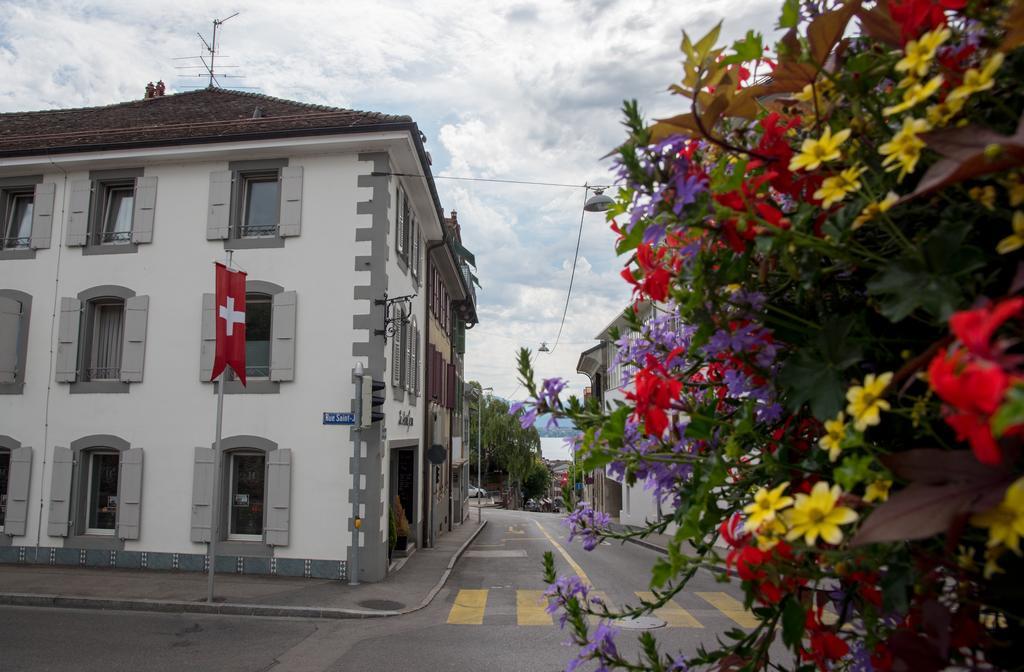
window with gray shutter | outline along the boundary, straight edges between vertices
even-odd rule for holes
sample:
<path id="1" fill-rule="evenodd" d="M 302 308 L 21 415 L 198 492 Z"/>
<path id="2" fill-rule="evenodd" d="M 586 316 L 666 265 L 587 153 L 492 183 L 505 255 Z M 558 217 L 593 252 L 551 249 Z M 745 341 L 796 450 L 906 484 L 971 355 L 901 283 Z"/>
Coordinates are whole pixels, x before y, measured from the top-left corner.
<path id="1" fill-rule="evenodd" d="M 61 297 L 61 311 L 58 329 L 58 347 L 55 370 L 55 382 L 75 382 L 77 375 L 79 328 L 81 313 L 81 303 L 78 299 L 69 297 Z"/>
<path id="2" fill-rule="evenodd" d="M 414 339 L 413 332 L 413 328 L 411 322 L 404 322 L 403 327 L 404 351 L 405 356 L 404 365 L 403 387 L 410 392 L 412 389 L 412 381 L 413 377 L 412 368 L 412 344 Z"/>
<path id="3" fill-rule="evenodd" d="M 123 341 L 120 369 L 120 381 L 125 382 L 142 382 L 145 354 L 149 300 L 149 296 L 136 296 L 126 299 L 125 304 L 125 317 Z"/>
<path id="4" fill-rule="evenodd" d="M 289 542 L 291 461 L 293 452 L 289 449 L 280 449 L 267 452 L 267 476 L 266 491 L 267 507 L 265 529 L 265 544 L 273 546 L 287 546 Z"/>
<path id="5" fill-rule="evenodd" d="M 141 515 L 141 496 L 143 473 L 143 448 L 133 448 L 120 453 L 119 497 L 117 519 L 117 538 L 122 539 L 134 540 L 139 538 Z"/>
<path id="6" fill-rule="evenodd" d="M 50 494 L 47 535 L 52 536 L 66 537 L 69 533 L 69 525 L 71 512 L 70 497 L 73 468 L 73 452 L 67 448 L 56 446 L 54 450 L 51 469 Z"/>
<path id="7" fill-rule="evenodd" d="M 283 237 L 300 235 L 301 227 L 302 194 L 303 188 L 303 166 L 286 166 L 281 168 L 281 179 L 279 235 Z"/>
<path id="8" fill-rule="evenodd" d="M 294 380 L 295 372 L 295 343 L 297 308 L 297 293 L 293 291 L 285 291 L 274 295 L 272 304 L 270 370 L 270 381 L 289 381 Z"/>
<path id="9" fill-rule="evenodd" d="M 89 213 L 92 189 L 92 182 L 88 180 L 77 180 L 72 182 L 69 209 L 69 216 L 66 242 L 68 246 L 85 246 L 88 241 L 88 235 Z"/>
<path id="10" fill-rule="evenodd" d="M 395 245 L 399 256 L 405 257 L 405 233 L 406 219 L 408 208 L 404 191 L 399 187 L 397 191 L 396 224 L 396 234 Z"/>
<path id="11" fill-rule="evenodd" d="M 18 378 L 21 324 L 23 308 L 21 302 L 5 296 L 0 296 L 0 384 L 7 384 L 16 382 Z"/>
<path id="12" fill-rule="evenodd" d="M 41 183 L 36 185 L 33 200 L 33 211 L 30 244 L 31 249 L 48 249 L 51 243 L 56 183 Z"/>
<path id="13" fill-rule="evenodd" d="M 28 447 L 20 447 L 11 451 L 7 488 L 7 506 L 3 524 L 3 533 L 10 536 L 21 536 L 26 534 L 28 510 L 28 499 L 32 461 L 32 449 Z"/>
<path id="14" fill-rule="evenodd" d="M 194 454 L 194 465 L 191 520 L 191 532 L 190 539 L 194 542 L 207 542 L 211 541 L 212 515 L 212 491 L 214 476 L 214 468 L 215 450 L 196 446 Z"/>
<path id="15" fill-rule="evenodd" d="M 396 329 L 392 337 L 391 361 L 392 373 L 392 385 L 396 387 L 400 386 L 402 381 L 401 373 L 402 351 L 401 333 L 400 329 Z"/>
<path id="16" fill-rule="evenodd" d="M 412 217 L 410 223 L 410 255 L 409 264 L 410 270 L 414 278 L 418 278 L 419 264 L 419 224 L 416 218 Z"/>
<path id="17" fill-rule="evenodd" d="M 202 300 L 200 371 L 200 382 L 210 382 L 212 376 L 216 342 L 216 318 L 215 293 L 204 293 Z"/>
<path id="18" fill-rule="evenodd" d="M 415 323 L 412 326 L 412 342 L 411 363 L 412 379 L 411 377 L 410 389 L 414 397 L 419 395 L 419 333 L 418 328 Z"/>
<path id="19" fill-rule="evenodd" d="M 229 171 L 215 171 L 210 173 L 209 200 L 207 227 L 207 240 L 228 239 L 230 232 L 230 216 L 233 172 Z"/>
<path id="20" fill-rule="evenodd" d="M 153 238 L 157 184 L 157 176 L 144 176 L 135 179 L 135 186 L 132 225 L 131 224 L 131 243 L 151 243 Z"/>

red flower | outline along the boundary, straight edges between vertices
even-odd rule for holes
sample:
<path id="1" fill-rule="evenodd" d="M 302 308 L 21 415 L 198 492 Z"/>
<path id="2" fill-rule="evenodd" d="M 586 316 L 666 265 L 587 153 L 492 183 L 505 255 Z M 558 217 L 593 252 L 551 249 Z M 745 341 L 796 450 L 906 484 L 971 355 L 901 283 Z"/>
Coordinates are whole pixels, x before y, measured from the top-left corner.
<path id="1" fill-rule="evenodd" d="M 647 367 L 638 371 L 635 377 L 635 392 L 626 392 L 627 399 L 636 403 L 634 417 L 643 417 L 646 434 L 660 436 L 668 425 L 667 410 L 672 402 L 678 398 L 682 388 L 682 382 L 670 377 L 662 364 L 652 355 L 647 355 Z"/>
<path id="2" fill-rule="evenodd" d="M 640 273 L 639 278 L 633 270 L 627 267 L 621 272 L 621 276 L 634 287 L 634 294 L 638 293 L 642 296 L 646 296 L 655 301 L 666 301 L 668 294 L 668 288 L 672 275 L 663 263 L 666 254 L 669 250 L 663 247 L 655 253 L 650 244 L 643 243 L 637 247 L 636 258 Z"/>
<path id="3" fill-rule="evenodd" d="M 967 0 L 889 0 L 889 13 L 893 20 L 901 25 L 901 36 L 904 42 L 917 37 L 926 30 L 930 30 L 946 23 L 946 10 L 954 11 L 964 9 Z"/>
<path id="4" fill-rule="evenodd" d="M 1024 298 L 1018 297 L 978 309 L 963 311 L 954 314 L 949 321 L 951 329 L 958 339 L 975 355 L 988 359 L 994 358 L 990 343 L 994 332 L 1004 323 L 1011 318 L 1020 315 L 1024 310 Z"/>

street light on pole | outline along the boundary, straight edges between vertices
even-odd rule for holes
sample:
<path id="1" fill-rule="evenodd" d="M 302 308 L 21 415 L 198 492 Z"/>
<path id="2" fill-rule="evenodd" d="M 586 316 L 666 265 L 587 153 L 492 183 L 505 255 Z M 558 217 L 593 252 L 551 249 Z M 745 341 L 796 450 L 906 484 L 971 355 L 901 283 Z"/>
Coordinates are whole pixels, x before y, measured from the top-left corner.
<path id="1" fill-rule="evenodd" d="M 478 518 L 478 525 L 482 519 L 482 503 L 480 495 L 482 488 L 482 421 L 484 398 L 484 391 L 493 391 L 493 387 L 481 388 L 478 404 L 478 480 L 477 488 Z"/>

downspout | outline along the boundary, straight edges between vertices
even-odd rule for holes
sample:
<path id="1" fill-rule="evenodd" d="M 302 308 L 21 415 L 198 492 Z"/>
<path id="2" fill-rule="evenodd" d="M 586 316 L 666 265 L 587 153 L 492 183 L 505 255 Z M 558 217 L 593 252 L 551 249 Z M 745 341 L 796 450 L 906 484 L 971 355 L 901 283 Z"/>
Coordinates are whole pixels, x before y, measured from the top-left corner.
<path id="1" fill-rule="evenodd" d="M 44 497 L 47 459 L 49 444 L 48 436 L 49 432 L 50 401 L 54 383 L 56 351 L 54 347 L 54 338 L 57 325 L 58 305 L 60 293 L 59 284 L 64 235 L 65 216 L 68 194 L 68 172 L 53 161 L 52 156 L 46 155 L 51 164 L 63 173 L 64 181 L 60 214 L 60 226 L 57 237 L 52 235 L 54 228 L 51 220 L 51 246 L 57 246 L 57 260 L 55 272 L 54 295 L 51 314 L 50 337 L 50 352 L 46 394 L 44 406 L 44 425 L 43 458 L 40 473 L 39 506 L 37 521 L 37 531 L 35 547 L 35 558 L 37 561 L 41 543 L 41 526 L 44 509 L 45 495 Z"/>
<path id="2" fill-rule="evenodd" d="M 422 467 L 423 489 L 422 487 L 423 511 L 422 541 L 425 548 L 433 532 L 433 526 L 431 518 L 433 481 L 431 477 L 432 465 L 424 458 Z M 441 217 L 442 239 L 436 243 L 428 244 L 425 251 L 427 276 L 425 283 L 427 287 L 425 308 L 426 314 L 425 324 L 426 344 L 430 343 L 431 326 L 430 303 L 432 298 L 433 284 L 429 280 L 433 264 L 430 254 L 432 250 L 446 244 L 448 233 Z M 429 422 L 431 401 L 429 391 L 424 394 L 423 423 L 423 430 L 422 437 L 424 444 L 423 456 L 426 456 L 426 451 L 429 446 L 433 425 Z M 431 357 L 427 357 L 427 364 L 424 368 L 425 375 L 432 367 Z M 428 348 L 424 353 L 430 353 Z"/>

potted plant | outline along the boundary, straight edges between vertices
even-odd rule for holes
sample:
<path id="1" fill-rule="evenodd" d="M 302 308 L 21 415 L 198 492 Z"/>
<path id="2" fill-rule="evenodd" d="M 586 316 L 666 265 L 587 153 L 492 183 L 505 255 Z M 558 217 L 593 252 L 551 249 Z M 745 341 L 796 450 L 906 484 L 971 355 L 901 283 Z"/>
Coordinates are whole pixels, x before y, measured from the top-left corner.
<path id="1" fill-rule="evenodd" d="M 392 511 L 394 512 L 396 528 L 396 543 L 395 550 L 403 552 L 407 550 L 408 539 L 410 534 L 410 525 L 399 497 L 396 495 L 394 498 L 394 505 Z"/>

